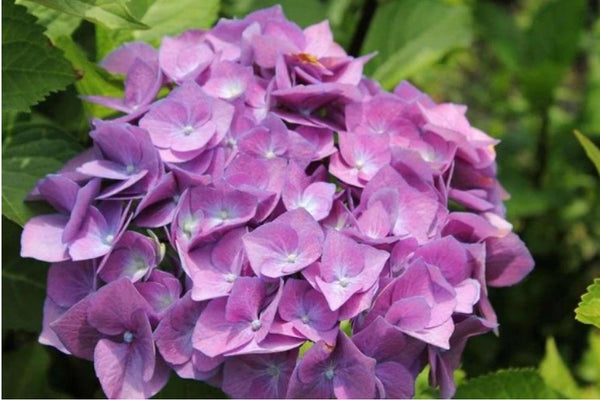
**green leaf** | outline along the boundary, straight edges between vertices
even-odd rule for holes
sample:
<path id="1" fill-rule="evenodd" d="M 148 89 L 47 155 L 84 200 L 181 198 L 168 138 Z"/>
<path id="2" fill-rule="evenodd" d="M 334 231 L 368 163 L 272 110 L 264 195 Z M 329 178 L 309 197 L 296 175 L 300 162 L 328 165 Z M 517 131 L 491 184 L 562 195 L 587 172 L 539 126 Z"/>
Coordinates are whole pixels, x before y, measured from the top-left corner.
<path id="1" fill-rule="evenodd" d="M 102 25 L 109 29 L 145 29 L 147 26 L 134 17 L 128 6 L 129 1 L 125 0 L 31 0 L 36 3 L 68 14 L 82 18 L 94 23 Z"/>
<path id="2" fill-rule="evenodd" d="M 168 0 L 139 0 L 134 3 L 136 7 L 136 15 L 149 28 L 145 30 L 123 31 L 111 31 L 104 29 L 97 29 L 97 56 L 99 60 L 120 45 L 129 41 L 143 41 L 158 46 L 162 37 L 167 35 L 174 36 L 190 29 L 209 29 L 217 19 L 219 10 L 220 0 L 204 0 L 200 3 L 196 0 L 180 0 L 176 1 Z"/>
<path id="3" fill-rule="evenodd" d="M 597 112 L 600 110 L 600 19 L 596 19 L 592 29 L 587 38 L 587 47 L 586 51 L 587 61 L 587 70 L 585 88 L 585 95 L 582 113 L 582 119 L 583 124 L 582 129 L 587 132 L 589 136 L 600 136 L 600 113 Z"/>
<path id="4" fill-rule="evenodd" d="M 581 301 L 575 311 L 577 320 L 586 324 L 592 324 L 600 328 L 600 279 L 598 278 L 587 288 L 587 292 L 581 297 Z"/>
<path id="5" fill-rule="evenodd" d="M 507 370 L 500 370 L 493 373 L 475 378 L 467 381 L 458 387 L 455 398 L 460 399 L 510 399 L 514 398 L 529 399 L 540 399 L 557 398 L 557 394 L 545 384 L 543 380 L 537 372 L 533 369 L 511 369 Z"/>
<path id="6" fill-rule="evenodd" d="M 3 218 L 2 229 L 3 254 L 2 259 L 2 302 L 3 306 L 2 321 L 3 330 L 10 329 L 39 333 L 42 325 L 42 311 L 46 292 L 45 288 L 48 265 L 32 259 L 23 259 L 19 257 L 21 230 L 19 226 Z"/>
<path id="7" fill-rule="evenodd" d="M 251 5 L 252 11 L 270 7 L 279 4 L 281 5 L 287 18 L 302 27 L 305 27 L 322 21 L 326 19 L 328 14 L 328 6 L 327 2 L 316 0 L 290 1 L 271 0 L 254 0 Z"/>
<path id="8" fill-rule="evenodd" d="M 81 23 L 82 18 L 40 5 L 31 0 L 17 0 L 16 3 L 27 7 L 28 11 L 38 19 L 38 23 L 46 28 L 45 34 L 53 41 L 60 36 L 70 36 Z"/>
<path id="9" fill-rule="evenodd" d="M 201 381 L 195 380 L 189 380 L 183 379 L 175 375 L 172 375 L 165 387 L 153 398 L 160 399 L 223 399 L 228 398 L 222 391 Z"/>
<path id="10" fill-rule="evenodd" d="M 50 173 L 57 171 L 63 166 L 64 162 L 73 156 L 81 149 L 77 142 L 67 137 L 65 133 L 58 130 L 54 127 L 46 124 L 33 124 L 26 123 L 15 126 L 13 135 L 5 141 L 2 151 L 2 215 L 22 226 L 30 218 L 35 215 L 48 210 L 45 204 L 38 202 L 24 202 L 23 200 L 39 179 Z"/>
<path id="11" fill-rule="evenodd" d="M 49 385 L 48 376 L 48 370 L 50 363 L 49 355 L 42 345 L 32 342 L 16 350 L 4 353 L 3 358 L 2 380 L 3 384 L 2 394 L 3 398 L 17 398 L 21 399 L 34 398 L 62 398 L 65 396 L 52 390 Z"/>
<path id="12" fill-rule="evenodd" d="M 599 174 L 600 174 L 600 149 L 594 145 L 594 143 L 578 131 L 576 130 L 573 132 L 580 143 L 583 147 L 588 157 L 594 164 Z"/>
<path id="13" fill-rule="evenodd" d="M 45 98 L 49 93 L 63 89 L 74 80 L 75 76 L 71 66 L 58 49 L 51 46 L 43 33 L 44 29 L 35 22 L 35 18 L 28 14 L 25 7 L 16 5 L 10 0 L 3 0 L 2 5 L 2 99 L 3 110 L 25 111 Z"/>
<path id="14" fill-rule="evenodd" d="M 595 383 L 598 388 L 598 392 L 600 393 L 600 329 L 592 328 L 588 335 L 588 346 L 584 353 L 579 366 L 578 369 L 579 376 L 585 381 Z"/>
<path id="15" fill-rule="evenodd" d="M 407 78 L 422 69 L 438 61 L 452 50 L 467 46 L 472 39 L 471 16 L 469 9 L 461 4 L 454 5 L 438 0 L 401 0 L 381 3 L 378 8 L 372 21 L 362 50 L 363 55 L 377 50 L 379 55 L 366 65 L 365 71 L 381 83 L 384 88 L 390 89 L 403 79 Z"/>
<path id="16" fill-rule="evenodd" d="M 75 86 L 79 95 L 97 95 L 119 97 L 123 97 L 123 88 L 122 84 L 110 78 L 108 74 L 94 63 L 90 62 L 87 56 L 83 51 L 71 38 L 63 36 L 56 39 L 56 45 L 62 49 L 66 57 L 72 62 L 74 67 L 78 70 L 82 78 L 76 81 Z M 84 102 L 84 108 L 89 116 L 103 118 L 115 114 L 114 110 L 89 102 Z"/>
<path id="17" fill-rule="evenodd" d="M 535 16 L 529 29 L 526 33 L 526 45 L 521 55 L 519 78 L 523 87 L 523 93 L 534 108 L 540 110 L 547 108 L 552 102 L 554 89 L 559 84 L 567 69 L 571 64 L 580 44 L 579 39 L 584 25 L 586 4 L 585 0 L 556 0 L 545 3 Z"/>
<path id="18" fill-rule="evenodd" d="M 580 398 L 579 389 L 569 370 L 562 359 L 553 338 L 549 337 L 546 342 L 546 349 L 544 358 L 540 364 L 539 371 L 547 386 L 569 398 Z"/>
<path id="19" fill-rule="evenodd" d="M 524 38 L 524 34 L 520 31 L 511 15 L 503 8 L 491 2 L 475 2 L 475 21 L 480 35 L 485 41 L 494 51 L 499 59 L 511 70 L 515 71 L 519 69 L 521 54 Z"/>

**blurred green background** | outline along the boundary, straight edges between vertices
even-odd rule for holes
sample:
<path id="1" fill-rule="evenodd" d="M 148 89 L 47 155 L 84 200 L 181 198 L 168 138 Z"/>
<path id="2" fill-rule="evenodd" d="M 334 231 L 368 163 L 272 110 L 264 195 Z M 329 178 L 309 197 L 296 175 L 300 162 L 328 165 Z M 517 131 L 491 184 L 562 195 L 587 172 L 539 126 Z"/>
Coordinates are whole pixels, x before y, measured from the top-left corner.
<path id="1" fill-rule="evenodd" d="M 508 217 L 533 254 L 537 266 L 524 282 L 511 288 L 489 290 L 501 325 L 499 338 L 491 334 L 470 340 L 464 355 L 462 369 L 468 379 L 502 368 L 525 367 L 554 366 L 543 375 L 563 396 L 600 398 L 600 331 L 575 321 L 573 311 L 587 287 L 600 273 L 600 179 L 572 132 L 577 128 L 598 145 L 600 141 L 600 25 L 598 0 L 381 0 L 285 0 L 280 2 L 263 0 L 153 0 L 113 1 L 128 5 L 132 17 L 151 27 L 145 31 L 119 20 L 90 21 L 41 6 L 37 1 L 17 0 L 37 17 L 50 43 L 61 51 L 77 73 L 53 89 L 60 89 L 70 82 L 66 90 L 55 92 L 29 110 L 6 109 L 3 89 L 2 175 L 3 179 L 2 258 L 2 284 L 3 398 L 102 397 L 91 363 L 66 356 L 36 342 L 41 327 L 46 264 L 18 258 L 20 226 L 35 210 L 19 201 L 38 178 L 59 168 L 62 162 L 88 144 L 87 130 L 89 116 L 108 116 L 108 110 L 82 103 L 77 94 L 119 94 L 119 84 L 93 65 L 122 42 L 137 39 L 159 44 L 159 37 L 189 28 L 208 28 L 220 17 L 241 17 L 253 10 L 281 2 L 288 18 L 304 27 L 329 18 L 336 39 L 351 55 L 379 52 L 365 68 L 365 74 L 380 81 L 383 87 L 391 90 L 400 80 L 407 79 L 438 101 L 467 104 L 470 123 L 502 141 L 497 148 L 500 180 L 513 197 L 507 202 Z M 173 379 L 159 396 L 174 398 L 215 398 L 219 393 L 202 384 Z M 9 38 L 17 33 L 5 19 L 7 8 L 14 7 L 12 0 L 3 0 L 3 82 L 8 81 Z M 560 363 L 561 356 L 569 372 Z"/>

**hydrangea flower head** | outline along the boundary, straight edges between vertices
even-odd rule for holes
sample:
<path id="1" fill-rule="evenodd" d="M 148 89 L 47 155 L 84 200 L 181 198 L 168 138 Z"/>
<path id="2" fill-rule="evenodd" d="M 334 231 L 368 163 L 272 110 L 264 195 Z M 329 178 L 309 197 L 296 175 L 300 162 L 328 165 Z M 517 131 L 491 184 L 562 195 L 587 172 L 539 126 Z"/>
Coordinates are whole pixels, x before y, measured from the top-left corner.
<path id="1" fill-rule="evenodd" d="M 415 379 L 428 363 L 431 369 L 430 381 L 446 398 L 454 394 L 453 373 L 469 338 L 497 329 L 498 319 L 488 296 L 488 288 L 515 285 L 533 269 L 533 258 L 505 218 L 505 192 L 496 177 L 495 148 L 497 141 L 468 123 L 465 106 L 436 102 L 406 81 L 389 94 L 362 74 L 363 65 L 374 55 L 353 58 L 335 43 L 327 21 L 301 29 L 276 6 L 236 20 L 222 20 L 213 28 L 164 38 L 158 50 L 141 42 L 124 44 L 100 62 L 107 71 L 124 76 L 125 95 L 120 99 L 92 96 L 86 99 L 120 111 L 112 120 L 93 120 L 90 135 L 94 146 L 36 184 L 28 199 L 47 201 L 56 212 L 34 217 L 23 227 L 21 255 L 50 262 L 41 342 L 76 357 L 91 360 L 105 395 L 112 398 L 149 398 L 167 383 L 171 371 L 185 379 L 206 381 L 235 398 L 407 398 L 414 395 Z"/>

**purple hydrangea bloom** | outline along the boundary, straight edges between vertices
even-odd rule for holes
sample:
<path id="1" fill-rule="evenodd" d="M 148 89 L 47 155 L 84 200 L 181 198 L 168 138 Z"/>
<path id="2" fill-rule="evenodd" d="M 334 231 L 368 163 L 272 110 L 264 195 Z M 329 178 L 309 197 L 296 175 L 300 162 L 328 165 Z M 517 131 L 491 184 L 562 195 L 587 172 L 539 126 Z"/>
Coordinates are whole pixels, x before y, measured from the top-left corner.
<path id="1" fill-rule="evenodd" d="M 139 41 L 122 45 L 100 63 L 108 71 L 125 77 L 123 99 L 94 96 L 85 98 L 125 114 L 110 121 L 92 120 L 93 147 L 72 158 L 58 172 L 40 180 L 26 199 L 48 202 L 56 212 L 34 217 L 23 227 L 21 255 L 51 262 L 40 342 L 77 357 L 91 360 L 106 396 L 113 398 L 149 398 L 166 384 L 171 370 L 185 379 L 203 380 L 238 398 L 406 398 L 414 396 L 415 377 L 429 364 L 431 385 L 439 387 L 444 398 L 455 392 L 453 376 L 468 338 L 497 329 L 499 320 L 488 295 L 488 287 L 511 286 L 522 280 L 533 268 L 533 258 L 504 216 L 507 194 L 498 181 L 494 147 L 498 142 L 469 123 L 465 106 L 437 103 L 406 81 L 390 93 L 362 74 L 363 66 L 373 55 L 352 58 L 335 42 L 327 20 L 303 29 L 287 19 L 279 5 L 233 20 L 221 19 L 213 29 L 188 31 L 173 37 L 164 37 L 158 50 Z M 462 211 L 452 211 L 452 203 L 460 204 Z"/>

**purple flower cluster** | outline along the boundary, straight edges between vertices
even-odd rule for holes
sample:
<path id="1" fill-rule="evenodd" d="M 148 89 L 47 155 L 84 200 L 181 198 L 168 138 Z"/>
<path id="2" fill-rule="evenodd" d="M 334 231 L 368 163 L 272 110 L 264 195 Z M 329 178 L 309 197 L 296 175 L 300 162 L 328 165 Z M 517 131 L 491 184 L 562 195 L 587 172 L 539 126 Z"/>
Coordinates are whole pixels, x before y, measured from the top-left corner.
<path id="1" fill-rule="evenodd" d="M 506 219 L 502 201 L 508 196 L 496 179 L 495 140 L 468 123 L 465 106 L 438 104 L 405 81 L 390 94 L 362 75 L 363 64 L 372 56 L 353 58 L 334 42 L 327 21 L 302 29 L 285 18 L 279 6 L 253 13 L 241 20 L 221 20 L 213 29 L 164 38 L 158 51 L 144 43 L 126 43 L 106 57 L 101 64 L 109 72 L 125 75 L 124 99 L 91 96 L 86 99 L 125 113 L 112 121 L 93 120 L 93 146 L 38 183 L 29 198 L 48 201 L 57 213 L 34 217 L 24 226 L 21 255 L 50 262 L 41 342 L 74 356 L 91 360 L 106 396 L 114 398 L 138 398 L 154 396 L 166 383 L 172 370 L 181 377 L 207 381 L 236 398 L 411 398 L 416 375 L 429 363 L 431 383 L 447 398 L 454 393 L 453 375 L 468 338 L 497 328 L 497 320 L 487 295 L 487 287 L 517 284 L 534 266 L 531 256 Z"/>

